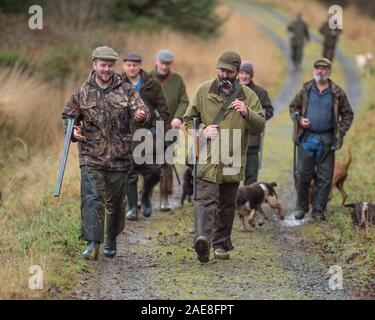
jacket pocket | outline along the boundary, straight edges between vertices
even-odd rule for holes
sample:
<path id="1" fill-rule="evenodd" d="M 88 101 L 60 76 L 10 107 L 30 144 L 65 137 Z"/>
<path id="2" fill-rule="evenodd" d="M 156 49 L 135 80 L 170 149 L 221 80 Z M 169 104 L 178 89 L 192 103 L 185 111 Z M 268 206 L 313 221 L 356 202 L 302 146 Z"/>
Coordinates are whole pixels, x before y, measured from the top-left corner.
<path id="1" fill-rule="evenodd" d="M 130 133 L 130 122 L 129 117 L 130 119 L 129 110 L 129 106 L 128 102 L 124 100 L 125 101 L 113 101 L 111 105 L 112 106 L 111 111 L 111 120 L 112 128 L 115 132 L 115 134 L 123 134 Z"/>
<path id="2" fill-rule="evenodd" d="M 115 133 L 113 137 L 112 147 L 113 159 L 116 160 L 123 160 L 127 158 L 128 157 L 131 150 L 131 139 L 132 141 L 131 135 L 127 134 L 119 133 Z"/>

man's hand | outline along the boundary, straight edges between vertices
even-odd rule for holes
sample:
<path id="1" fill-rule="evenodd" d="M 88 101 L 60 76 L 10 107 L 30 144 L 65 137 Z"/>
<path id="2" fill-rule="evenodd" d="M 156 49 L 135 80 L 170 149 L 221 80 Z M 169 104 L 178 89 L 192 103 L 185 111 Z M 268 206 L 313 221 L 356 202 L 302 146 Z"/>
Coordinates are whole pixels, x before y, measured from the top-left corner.
<path id="1" fill-rule="evenodd" d="M 137 109 L 135 115 L 135 120 L 136 122 L 140 122 L 144 120 L 146 116 L 145 111 L 141 109 Z"/>
<path id="2" fill-rule="evenodd" d="M 208 125 L 204 130 L 204 135 L 209 139 L 216 139 L 218 135 L 218 125 Z"/>
<path id="3" fill-rule="evenodd" d="M 308 118 L 300 117 L 299 122 L 301 127 L 305 128 L 306 129 L 310 127 L 311 122 Z"/>
<path id="4" fill-rule="evenodd" d="M 87 140 L 85 136 L 82 135 L 82 131 L 80 127 L 75 125 L 73 127 L 73 134 L 75 139 L 81 142 L 82 142 Z"/>
<path id="5" fill-rule="evenodd" d="M 178 118 L 174 118 L 171 122 L 170 125 L 172 129 L 180 129 L 181 125 L 182 125 L 182 121 Z"/>
<path id="6" fill-rule="evenodd" d="M 246 118 L 248 117 L 248 109 L 243 101 L 236 99 L 231 103 L 230 107 L 234 109 L 236 111 L 240 113 L 241 115 L 242 116 Z"/>

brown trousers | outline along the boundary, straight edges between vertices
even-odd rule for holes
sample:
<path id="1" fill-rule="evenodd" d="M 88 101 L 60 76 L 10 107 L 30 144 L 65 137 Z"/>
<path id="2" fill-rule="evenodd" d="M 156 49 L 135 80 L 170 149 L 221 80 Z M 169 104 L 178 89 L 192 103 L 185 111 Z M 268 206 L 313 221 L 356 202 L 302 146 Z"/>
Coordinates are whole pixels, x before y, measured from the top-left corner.
<path id="1" fill-rule="evenodd" d="M 201 236 L 206 236 L 212 244 L 215 249 L 221 248 L 225 250 L 230 250 L 234 249 L 231 239 L 232 228 L 235 215 L 235 206 L 237 191 L 240 183 L 230 183 L 218 184 L 197 178 L 197 198 L 194 204 L 195 214 L 195 229 L 196 237 Z"/>

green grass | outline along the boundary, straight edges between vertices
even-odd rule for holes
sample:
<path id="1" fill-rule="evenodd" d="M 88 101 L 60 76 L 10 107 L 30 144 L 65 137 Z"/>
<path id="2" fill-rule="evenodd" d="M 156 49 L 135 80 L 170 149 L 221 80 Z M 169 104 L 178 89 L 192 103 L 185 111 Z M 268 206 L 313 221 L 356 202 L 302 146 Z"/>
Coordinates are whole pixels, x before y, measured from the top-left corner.
<path id="1" fill-rule="evenodd" d="M 33 156 L 31 160 L 18 160 L 14 158 L 12 163 L 4 164 L 4 173 L 0 178 L 0 187 L 3 197 L 0 207 L 0 259 L 2 263 L 0 277 L 0 298 L 35 298 L 40 299 L 57 297 L 61 298 L 68 297 L 70 289 L 77 286 L 77 276 L 84 268 L 90 270 L 81 256 L 82 242 L 78 239 L 80 226 L 80 217 L 78 185 L 75 181 L 78 179 L 77 167 L 72 164 L 75 159 L 70 160 L 67 168 L 62 196 L 64 201 L 53 198 L 52 191 L 58 164 L 58 157 L 40 153 Z M 28 271 L 31 265 L 39 265 L 43 271 L 43 290 L 31 290 L 28 285 L 30 275 Z M 46 172 L 53 172 L 48 182 L 42 178 Z M 66 189 L 68 184 L 77 186 Z"/>

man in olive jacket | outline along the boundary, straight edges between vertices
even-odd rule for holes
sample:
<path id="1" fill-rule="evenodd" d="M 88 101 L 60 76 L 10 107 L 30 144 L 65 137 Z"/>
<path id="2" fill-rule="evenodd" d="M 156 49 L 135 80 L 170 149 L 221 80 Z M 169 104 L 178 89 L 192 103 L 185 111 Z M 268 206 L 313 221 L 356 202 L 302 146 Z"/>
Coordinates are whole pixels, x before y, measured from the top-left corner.
<path id="1" fill-rule="evenodd" d="M 150 72 L 151 76 L 159 81 L 162 86 L 165 98 L 166 98 L 168 109 L 170 115 L 166 125 L 173 129 L 180 129 L 183 121 L 183 116 L 188 106 L 189 102 L 183 78 L 178 74 L 172 71 L 172 67 L 174 59 L 172 52 L 166 49 L 161 49 L 156 56 L 156 65 L 154 70 Z M 165 164 L 162 168 L 162 176 L 160 182 L 161 204 L 161 211 L 170 211 L 168 199 L 173 192 L 173 172 L 171 164 Z"/>
<path id="2" fill-rule="evenodd" d="M 205 148 L 207 152 L 207 159 L 199 159 L 197 170 L 197 198 L 194 205 L 195 215 L 195 248 L 200 262 L 208 262 L 211 243 L 214 249 L 214 257 L 218 259 L 230 259 L 229 251 L 233 249 L 231 234 L 233 224 L 237 194 L 239 182 L 243 179 L 248 139 L 248 133 L 257 134 L 264 130 L 265 121 L 262 107 L 258 98 L 252 90 L 240 84 L 236 79 L 241 62 L 240 56 L 232 51 L 227 51 L 220 56 L 217 63 L 217 78 L 200 85 L 194 95 L 184 116 L 185 128 L 191 131 L 194 118 L 199 118 L 200 127 L 199 157 Z M 235 96 L 217 124 L 212 124 L 223 106 L 231 96 Z M 233 161 L 227 161 L 223 151 L 226 147 L 233 156 Z M 219 154 L 219 162 L 213 159 Z M 228 134 L 230 138 L 226 138 L 224 133 Z M 233 137 L 239 133 L 236 139 Z M 203 146 L 202 137 L 205 142 Z"/>
<path id="3" fill-rule="evenodd" d="M 150 117 L 149 109 L 142 100 L 137 90 L 123 79 L 120 75 L 114 72 L 118 55 L 112 48 L 105 46 L 96 48 L 92 54 L 92 64 L 93 70 L 85 83 L 76 89 L 66 105 L 62 114 L 65 124 L 67 119 L 74 119 L 75 123 L 72 141 L 78 142 L 79 156 L 79 161 L 81 172 L 81 239 L 87 240 L 87 245 L 83 253 L 83 258 L 97 260 L 100 246 L 106 233 L 106 238 L 104 243 L 103 254 L 108 257 L 113 257 L 117 254 L 116 238 L 125 227 L 125 211 L 123 204 L 127 186 L 127 175 L 131 161 L 131 137 L 130 122 L 134 121 L 141 125 L 147 123 Z"/>
<path id="4" fill-rule="evenodd" d="M 310 40 L 310 36 L 307 24 L 303 21 L 302 17 L 302 13 L 297 13 L 296 17 L 287 27 L 288 32 L 290 40 L 291 59 L 294 65 L 294 70 L 300 70 L 302 61 L 303 54 L 303 50 L 305 43 L 305 38 L 308 42 Z"/>
<path id="5" fill-rule="evenodd" d="M 342 29 L 332 29 L 329 24 L 329 20 L 333 17 L 329 14 L 328 21 L 324 22 L 319 31 L 322 35 L 324 39 L 323 42 L 323 57 L 329 59 L 332 63 L 334 58 L 336 45 L 339 37 L 342 32 Z"/>
<path id="6" fill-rule="evenodd" d="M 295 131 L 294 142 L 298 144 L 298 158 L 296 179 L 297 201 L 295 215 L 295 219 L 303 219 L 309 209 L 308 192 L 312 179 L 315 179 L 315 192 L 312 199 L 313 217 L 317 220 L 325 220 L 325 213 L 331 186 L 335 160 L 335 151 L 342 147 L 344 137 L 351 125 L 354 117 L 352 109 L 345 92 L 329 78 L 332 66 L 331 61 L 325 58 L 321 58 L 314 62 L 314 79 L 304 84 L 302 89 L 296 95 L 290 105 L 290 114 L 295 124 Z"/>

